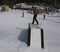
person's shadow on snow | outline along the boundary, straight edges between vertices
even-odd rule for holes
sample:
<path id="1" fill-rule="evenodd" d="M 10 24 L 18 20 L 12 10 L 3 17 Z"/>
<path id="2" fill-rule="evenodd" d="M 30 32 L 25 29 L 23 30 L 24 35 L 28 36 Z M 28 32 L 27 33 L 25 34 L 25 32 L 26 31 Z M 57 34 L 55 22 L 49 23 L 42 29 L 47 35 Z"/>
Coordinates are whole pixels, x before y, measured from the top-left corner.
<path id="1" fill-rule="evenodd" d="M 22 29 L 22 30 L 18 37 L 18 40 L 27 44 L 28 34 L 28 29 Z"/>

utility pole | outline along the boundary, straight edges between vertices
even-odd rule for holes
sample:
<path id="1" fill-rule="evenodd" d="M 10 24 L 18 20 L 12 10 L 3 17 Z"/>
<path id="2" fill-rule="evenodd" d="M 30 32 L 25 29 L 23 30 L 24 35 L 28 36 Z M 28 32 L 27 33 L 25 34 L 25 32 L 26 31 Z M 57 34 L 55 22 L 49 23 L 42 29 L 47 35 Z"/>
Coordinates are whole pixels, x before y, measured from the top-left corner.
<path id="1" fill-rule="evenodd" d="M 55 0 L 55 6 L 57 9 L 57 13 L 58 11 L 58 0 Z"/>
<path id="2" fill-rule="evenodd" d="M 57 1 L 57 13 L 58 11 L 58 0 Z"/>

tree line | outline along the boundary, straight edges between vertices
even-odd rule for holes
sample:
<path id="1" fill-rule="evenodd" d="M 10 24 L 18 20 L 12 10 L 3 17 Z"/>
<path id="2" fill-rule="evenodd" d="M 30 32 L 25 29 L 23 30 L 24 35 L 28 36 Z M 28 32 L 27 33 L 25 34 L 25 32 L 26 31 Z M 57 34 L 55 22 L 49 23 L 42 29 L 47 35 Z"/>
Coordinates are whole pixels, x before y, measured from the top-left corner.
<path id="1" fill-rule="evenodd" d="M 23 2 L 28 3 L 44 3 L 53 5 L 58 3 L 59 4 L 60 4 L 60 0 L 0 0 L 0 5 L 6 4 L 9 5 L 13 5 L 19 3 L 25 3 Z"/>

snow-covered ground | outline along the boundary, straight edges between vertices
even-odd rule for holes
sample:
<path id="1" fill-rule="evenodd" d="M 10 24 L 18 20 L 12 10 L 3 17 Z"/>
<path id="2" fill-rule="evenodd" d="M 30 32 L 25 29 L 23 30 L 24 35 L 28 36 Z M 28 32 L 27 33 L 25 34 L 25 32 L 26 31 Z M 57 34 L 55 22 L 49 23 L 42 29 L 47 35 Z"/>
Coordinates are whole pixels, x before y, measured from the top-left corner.
<path id="1" fill-rule="evenodd" d="M 32 19 L 33 15 L 28 13 L 25 11 L 24 10 L 25 13 L 23 14 L 25 14 L 23 18 L 22 17 L 22 11 L 20 10 L 18 10 L 14 12 L 0 12 L 0 52 L 60 52 L 60 13 L 58 16 L 57 12 L 55 15 L 54 13 L 52 17 L 52 15 L 46 15 L 46 19 L 44 21 L 43 19 L 43 15 L 39 15 L 37 16 L 39 23 L 39 25 L 42 29 L 43 27 L 44 33 L 44 41 L 45 45 L 44 43 L 45 47 L 44 49 L 39 48 L 27 47 L 27 43 L 26 45 L 27 39 L 27 35 L 28 31 L 27 33 L 28 25 L 30 22 L 31 24 L 33 17 Z"/>

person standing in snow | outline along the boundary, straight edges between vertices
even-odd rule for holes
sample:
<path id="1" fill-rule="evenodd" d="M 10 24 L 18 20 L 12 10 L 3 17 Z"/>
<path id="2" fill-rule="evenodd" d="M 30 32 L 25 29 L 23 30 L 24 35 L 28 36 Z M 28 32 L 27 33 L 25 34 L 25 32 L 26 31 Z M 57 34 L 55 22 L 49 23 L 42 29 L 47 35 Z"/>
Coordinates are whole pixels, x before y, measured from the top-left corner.
<path id="1" fill-rule="evenodd" d="M 45 20 L 45 14 L 42 15 L 44 15 L 43 19 Z"/>
<path id="2" fill-rule="evenodd" d="M 22 19 L 24 16 L 24 11 L 22 11 Z"/>
<path id="3" fill-rule="evenodd" d="M 34 14 L 32 23 L 33 25 L 35 20 L 38 26 L 37 16 L 38 12 L 37 7 L 32 7 L 33 14 Z"/>

